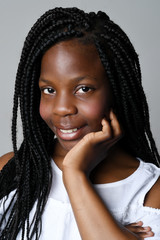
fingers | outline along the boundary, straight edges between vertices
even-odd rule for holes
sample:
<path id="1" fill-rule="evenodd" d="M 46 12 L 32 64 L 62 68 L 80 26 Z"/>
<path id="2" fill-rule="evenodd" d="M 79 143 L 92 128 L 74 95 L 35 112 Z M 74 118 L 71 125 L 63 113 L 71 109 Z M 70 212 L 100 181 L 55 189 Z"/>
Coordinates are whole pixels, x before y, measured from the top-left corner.
<path id="1" fill-rule="evenodd" d="M 115 114 L 114 114 L 112 110 L 110 113 L 110 122 L 103 118 L 101 123 L 102 125 L 102 131 L 100 131 L 92 134 L 94 135 L 90 137 L 92 138 L 93 137 L 96 143 L 97 142 L 102 142 L 108 140 L 109 142 L 108 144 L 112 146 L 113 145 L 122 137 L 122 131 L 119 123 Z"/>
<path id="2" fill-rule="evenodd" d="M 110 121 L 112 122 L 110 122 L 113 133 L 114 138 L 115 137 L 119 137 L 118 136 L 122 135 L 122 131 L 120 125 L 116 116 L 112 110 L 110 112 Z"/>
<path id="3" fill-rule="evenodd" d="M 142 226 L 144 224 L 142 223 L 144 222 L 140 221 L 138 222 L 137 222 L 126 225 L 126 227 L 131 226 Z"/>
<path id="4" fill-rule="evenodd" d="M 103 134 L 107 135 L 106 136 L 108 135 L 109 137 L 114 139 L 122 137 L 122 132 L 121 127 L 118 120 L 116 116 L 111 109 L 110 114 L 110 123 L 105 119 L 102 120 L 102 130 Z"/>
<path id="5" fill-rule="evenodd" d="M 149 226 L 145 227 L 141 226 L 143 225 L 143 222 L 142 221 L 138 221 L 140 222 L 130 224 L 125 226 L 127 229 L 136 234 L 143 239 L 145 238 L 154 236 L 154 234 Z"/>
<path id="6" fill-rule="evenodd" d="M 112 129 L 111 128 L 110 124 L 106 119 L 102 119 L 102 123 L 101 121 L 102 127 L 102 131 L 103 135 L 109 139 L 113 137 Z"/>
<path id="7" fill-rule="evenodd" d="M 105 142 L 107 139 L 107 143 L 108 147 L 109 148 L 115 144 L 122 136 L 122 131 L 119 123 L 116 116 L 111 109 L 110 116 L 110 121 L 109 121 L 104 118 L 103 118 L 101 123 L 102 125 L 102 130 L 97 132 L 93 132 L 88 134 L 83 138 L 88 141 L 88 140 L 95 144 L 99 142 Z"/>

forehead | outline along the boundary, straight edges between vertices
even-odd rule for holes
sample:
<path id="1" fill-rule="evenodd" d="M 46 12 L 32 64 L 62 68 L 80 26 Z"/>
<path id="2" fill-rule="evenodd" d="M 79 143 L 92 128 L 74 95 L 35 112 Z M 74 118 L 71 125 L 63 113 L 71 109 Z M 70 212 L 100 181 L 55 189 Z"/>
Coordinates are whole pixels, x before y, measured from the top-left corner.
<path id="1" fill-rule="evenodd" d="M 105 74 L 105 71 L 100 59 L 96 48 L 95 45 L 91 44 L 84 44 L 75 39 L 72 40 L 64 41 L 54 45 L 51 48 L 47 50 L 42 59 L 41 66 L 41 74 L 45 74 L 51 72 L 55 74 L 57 71 L 65 74 L 81 72 L 87 72 L 93 74 L 95 73 L 100 74 Z"/>
<path id="2" fill-rule="evenodd" d="M 78 54 L 78 53 L 84 55 L 92 55 L 99 57 L 97 50 L 94 44 L 92 43 L 85 43 L 84 41 L 77 39 L 70 39 L 72 40 L 68 40 L 62 41 L 54 45 L 50 48 L 48 49 L 44 55 L 49 54 L 47 53 L 52 51 L 57 52 L 57 51 L 61 52 L 74 52 Z"/>

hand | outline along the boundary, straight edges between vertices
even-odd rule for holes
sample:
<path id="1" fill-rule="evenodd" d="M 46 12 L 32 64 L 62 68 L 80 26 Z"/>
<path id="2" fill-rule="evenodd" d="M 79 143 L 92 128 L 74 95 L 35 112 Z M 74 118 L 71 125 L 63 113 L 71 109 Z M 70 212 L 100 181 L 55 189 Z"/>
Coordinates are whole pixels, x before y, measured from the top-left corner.
<path id="1" fill-rule="evenodd" d="M 107 155 L 109 149 L 122 137 L 122 133 L 120 125 L 113 111 L 111 111 L 110 114 L 110 124 L 106 119 L 102 119 L 102 130 L 97 132 L 93 132 L 88 134 L 81 140 L 68 152 L 63 161 L 63 168 L 62 170 L 68 169 L 77 170 L 85 173 L 89 173 L 94 169 L 97 164 L 104 160 Z"/>
<path id="2" fill-rule="evenodd" d="M 152 232 L 150 227 L 149 226 L 147 227 L 143 227 L 143 223 L 142 221 L 138 221 L 140 222 L 130 224 L 125 226 L 128 230 L 134 233 L 139 236 L 141 240 L 144 240 L 142 239 L 150 237 L 154 236 L 154 233 Z"/>

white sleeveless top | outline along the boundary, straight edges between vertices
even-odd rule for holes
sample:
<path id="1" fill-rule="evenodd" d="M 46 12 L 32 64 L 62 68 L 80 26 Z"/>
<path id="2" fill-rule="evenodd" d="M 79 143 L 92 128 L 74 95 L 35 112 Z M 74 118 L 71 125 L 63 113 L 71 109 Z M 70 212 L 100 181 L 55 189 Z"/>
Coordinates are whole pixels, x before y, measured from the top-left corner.
<path id="1" fill-rule="evenodd" d="M 135 222 L 142 220 L 145 226 L 150 226 L 155 234 L 153 238 L 144 238 L 147 240 L 160 240 L 160 209 L 156 209 L 148 207 L 143 206 L 145 196 L 160 176 L 160 169 L 154 165 L 150 163 L 145 163 L 139 159 L 140 161 L 139 167 L 137 169 L 133 174 L 123 180 L 111 183 L 101 184 L 95 184 L 93 185 L 95 189 L 102 199 L 116 220 L 120 222 L 124 225 Z M 42 218 L 42 232 L 39 240 L 81 240 L 81 238 L 78 229 L 71 206 L 68 195 L 62 181 L 62 172 L 52 160 L 53 182 L 49 196 Z M 2 203 L 0 206 L 0 214 L 4 213 Z M 31 218 L 35 211 L 35 205 L 30 214 Z M 14 193 L 14 191 L 9 194 L 8 202 Z M 16 240 L 21 240 L 21 236 L 20 232 Z"/>

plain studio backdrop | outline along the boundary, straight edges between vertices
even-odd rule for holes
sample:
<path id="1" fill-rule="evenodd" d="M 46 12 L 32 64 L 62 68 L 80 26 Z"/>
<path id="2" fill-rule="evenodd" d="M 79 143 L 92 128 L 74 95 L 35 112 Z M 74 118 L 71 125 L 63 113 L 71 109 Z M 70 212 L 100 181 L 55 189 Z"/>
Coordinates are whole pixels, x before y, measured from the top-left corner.
<path id="1" fill-rule="evenodd" d="M 103 10 L 109 15 L 112 20 L 119 24 L 129 37 L 139 55 L 142 73 L 142 81 L 149 105 L 151 126 L 159 151 L 160 151 L 160 125 L 159 121 L 160 117 L 160 99 L 159 95 L 160 85 L 160 6 L 160 0 L 78 0 L 13 0 L 0 0 L 0 156 L 5 153 L 12 151 L 11 132 L 12 110 L 15 77 L 23 44 L 26 36 L 31 27 L 34 23 L 43 13 L 51 8 L 58 7 L 78 7 L 87 11 L 94 11 Z M 20 143 L 22 139 L 21 123 L 19 119 L 18 130 L 18 143 Z"/>

